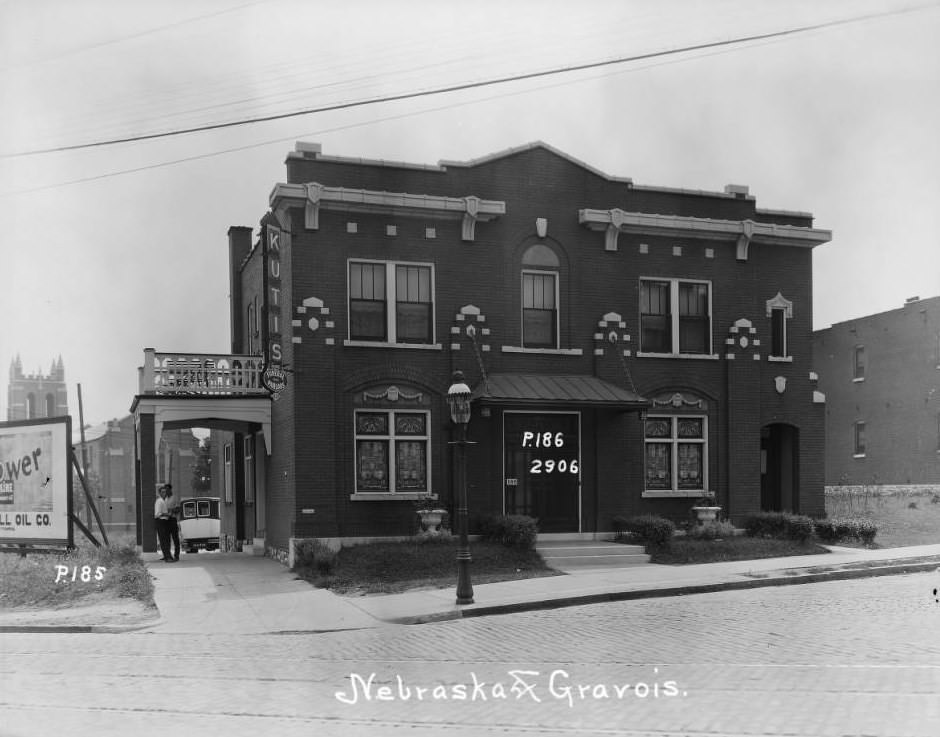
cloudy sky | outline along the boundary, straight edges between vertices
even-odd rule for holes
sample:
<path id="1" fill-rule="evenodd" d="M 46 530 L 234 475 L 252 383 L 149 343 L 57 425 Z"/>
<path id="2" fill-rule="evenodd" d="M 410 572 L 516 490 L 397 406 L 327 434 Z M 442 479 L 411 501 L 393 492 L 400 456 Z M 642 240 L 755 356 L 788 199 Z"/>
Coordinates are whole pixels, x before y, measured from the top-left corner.
<path id="1" fill-rule="evenodd" d="M 810 211 L 834 239 L 814 252 L 814 327 L 900 307 L 908 296 L 940 296 L 940 3 L 935 0 L 628 0 L 535 1 L 352 0 L 4 0 L 0 10 L 0 369 L 19 354 L 26 370 L 47 372 L 54 357 L 64 357 L 73 418 L 78 416 L 76 385 L 82 384 L 85 422 L 94 423 L 126 414 L 137 390 L 137 372 L 146 346 L 162 351 L 225 352 L 228 348 L 227 229 L 233 225 L 258 226 L 274 183 L 284 180 L 284 157 L 298 139 L 322 143 L 324 153 L 425 163 L 471 159 L 540 139 L 598 169 L 645 185 L 721 191 L 729 183 L 748 185 L 761 208 Z M 161 134 L 413 93 L 644 55 L 648 58 L 511 82 L 171 136 Z M 797 29 L 806 30 L 749 41 L 711 45 Z M 0 420 L 6 417 L 6 391 L 0 392 Z"/>

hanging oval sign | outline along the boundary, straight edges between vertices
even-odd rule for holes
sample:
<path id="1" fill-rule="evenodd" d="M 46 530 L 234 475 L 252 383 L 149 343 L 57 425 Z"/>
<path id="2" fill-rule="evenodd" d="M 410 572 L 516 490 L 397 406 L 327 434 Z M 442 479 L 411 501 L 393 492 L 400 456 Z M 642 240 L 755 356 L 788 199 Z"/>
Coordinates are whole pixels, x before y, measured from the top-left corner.
<path id="1" fill-rule="evenodd" d="M 262 375 L 262 383 L 268 390 L 276 394 L 282 391 L 286 388 L 286 373 L 280 366 L 274 365 L 268 365 L 265 369 Z"/>

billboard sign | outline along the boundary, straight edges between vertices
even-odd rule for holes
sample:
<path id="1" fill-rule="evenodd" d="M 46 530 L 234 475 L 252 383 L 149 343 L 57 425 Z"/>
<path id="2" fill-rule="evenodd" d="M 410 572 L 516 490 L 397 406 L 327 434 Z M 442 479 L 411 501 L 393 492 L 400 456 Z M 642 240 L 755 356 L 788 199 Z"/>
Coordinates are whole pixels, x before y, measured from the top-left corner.
<path id="1" fill-rule="evenodd" d="M 72 508 L 71 439 L 71 417 L 63 417 L 0 423 L 0 544 L 73 544 L 73 531 L 70 513 Z"/>

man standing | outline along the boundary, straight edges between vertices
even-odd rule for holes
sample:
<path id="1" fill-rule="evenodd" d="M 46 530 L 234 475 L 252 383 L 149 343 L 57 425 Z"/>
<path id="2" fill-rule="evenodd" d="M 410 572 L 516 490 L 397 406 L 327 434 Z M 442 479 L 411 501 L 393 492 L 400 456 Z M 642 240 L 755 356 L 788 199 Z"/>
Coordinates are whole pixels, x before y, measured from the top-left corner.
<path id="1" fill-rule="evenodd" d="M 174 561 L 179 561 L 180 549 L 179 521 L 179 513 L 180 509 L 179 504 L 174 498 L 171 484 L 168 483 L 163 486 L 166 492 L 166 503 L 169 515 L 168 524 L 169 539 L 172 541 L 173 553 L 172 557 Z M 170 547 L 168 542 L 168 549 Z"/>
<path id="2" fill-rule="evenodd" d="M 170 555 L 170 536 L 169 519 L 170 515 L 166 500 L 166 491 L 165 486 L 158 487 L 158 495 L 155 501 L 154 512 L 155 526 L 163 556 L 161 560 L 168 562 L 174 561 Z"/>

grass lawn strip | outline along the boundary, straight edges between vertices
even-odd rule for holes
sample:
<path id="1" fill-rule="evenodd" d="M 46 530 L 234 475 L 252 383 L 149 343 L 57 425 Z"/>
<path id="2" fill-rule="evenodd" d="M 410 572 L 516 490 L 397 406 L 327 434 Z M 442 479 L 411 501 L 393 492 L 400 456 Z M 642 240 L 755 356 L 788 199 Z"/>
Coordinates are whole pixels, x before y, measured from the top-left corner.
<path id="1" fill-rule="evenodd" d="M 446 588 L 454 585 L 456 578 L 456 541 L 449 540 L 442 542 L 421 542 L 373 543 L 344 548 L 338 553 L 331 572 L 323 573 L 311 568 L 297 568 L 294 572 L 315 585 L 340 594 L 364 594 L 393 593 L 420 588 Z M 544 576 L 563 575 L 545 564 L 536 551 L 508 547 L 492 542 L 476 542 L 471 545 L 471 576 L 474 583 L 485 583 Z"/>
<path id="2" fill-rule="evenodd" d="M 830 550 L 811 541 L 804 543 L 794 541 L 737 536 L 720 540 L 705 540 L 674 538 L 667 547 L 650 549 L 651 563 L 674 565 L 680 565 L 757 559 L 804 555 L 828 554 Z"/>
<path id="3" fill-rule="evenodd" d="M 82 545 L 70 553 L 31 553 L 22 558 L 18 553 L 5 552 L 0 555 L 0 612 L 26 608 L 66 608 L 107 599 L 131 598 L 153 607 L 153 583 L 134 542 L 122 541 L 98 548 Z"/>

